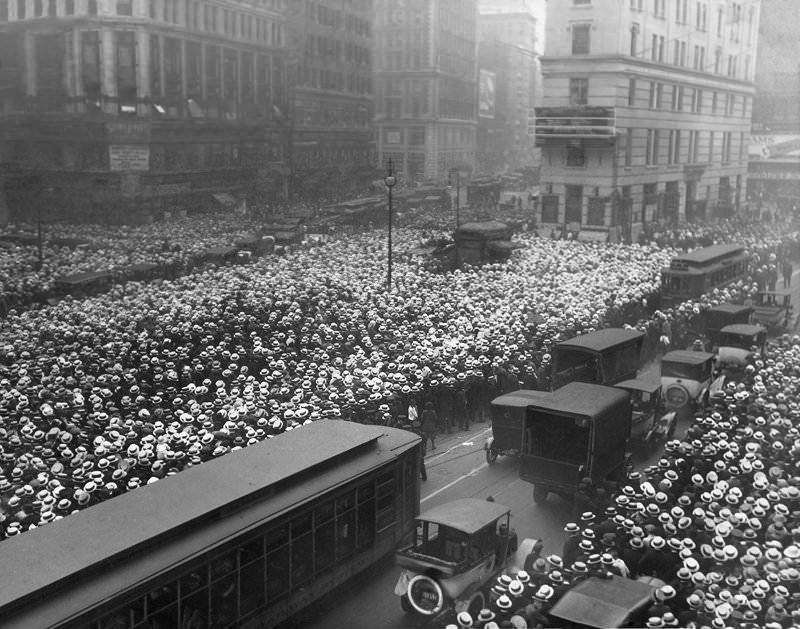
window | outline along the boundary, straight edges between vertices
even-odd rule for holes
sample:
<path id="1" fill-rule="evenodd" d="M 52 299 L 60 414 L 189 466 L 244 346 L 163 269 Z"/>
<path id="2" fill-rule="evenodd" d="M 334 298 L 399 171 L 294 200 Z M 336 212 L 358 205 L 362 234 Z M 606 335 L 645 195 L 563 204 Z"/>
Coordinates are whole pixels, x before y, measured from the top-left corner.
<path id="1" fill-rule="evenodd" d="M 569 88 L 570 86 L 570 105 L 586 105 L 588 102 L 588 78 L 570 78 Z"/>
<path id="2" fill-rule="evenodd" d="M 569 140 L 566 145 L 566 166 L 571 167 L 584 167 L 586 163 L 585 149 L 582 140 Z"/>
<path id="3" fill-rule="evenodd" d="M 712 100 L 711 111 L 712 115 L 717 113 L 718 101 L 718 94 L 715 90 L 712 94 Z"/>
<path id="4" fill-rule="evenodd" d="M 590 50 L 590 34 L 591 24 L 574 24 L 572 27 L 572 54 L 589 54 Z"/>
<path id="5" fill-rule="evenodd" d="M 133 32 L 129 31 L 116 31 L 117 45 L 117 83 L 118 95 L 121 103 L 130 104 L 135 102 L 137 94 L 136 73 L 135 36 Z"/>
<path id="6" fill-rule="evenodd" d="M 580 223 L 582 218 L 583 194 L 582 186 L 578 185 L 565 185 L 565 222 Z"/>
<path id="7" fill-rule="evenodd" d="M 669 137 L 668 162 L 670 164 L 680 164 L 680 158 L 681 130 L 670 130 Z"/>
<path id="8" fill-rule="evenodd" d="M 625 134 L 624 155 L 624 166 L 631 166 L 632 162 L 632 153 L 633 139 L 634 129 L 630 128 L 624 130 Z"/>
<path id="9" fill-rule="evenodd" d="M 653 81 L 650 82 L 649 99 L 649 109 L 657 109 L 657 83 Z"/>
<path id="10" fill-rule="evenodd" d="M 697 162 L 698 152 L 698 132 L 694 130 L 689 132 L 687 162 L 692 164 Z"/>
<path id="11" fill-rule="evenodd" d="M 576 5 L 584 5 L 591 4 L 591 0 L 573 0 L 573 4 Z"/>
<path id="12" fill-rule="evenodd" d="M 133 11 L 132 0 L 116 0 L 116 11 L 117 15 L 128 16 L 133 16 Z"/>
<path id="13" fill-rule="evenodd" d="M 34 0 L 34 16 L 37 17 L 41 17 L 43 14 L 43 0 Z"/>
<path id="14" fill-rule="evenodd" d="M 89 15 L 97 15 L 98 13 L 98 5 L 97 0 L 88 0 L 87 7 L 87 11 Z"/>
<path id="15" fill-rule="evenodd" d="M 658 49 L 658 62 L 664 62 L 665 44 L 665 40 L 664 36 L 659 36 Z"/>
<path id="16" fill-rule="evenodd" d="M 629 79 L 628 94 L 628 106 L 635 106 L 636 90 L 636 79 L 634 78 Z"/>
<path id="17" fill-rule="evenodd" d="M 68 15 L 73 15 L 75 11 L 75 0 L 65 0 L 65 14 Z"/>
<path id="18" fill-rule="evenodd" d="M 9 14 L 8 5 L 8 0 L 0 0 L 0 22 L 7 22 Z"/>
<path id="19" fill-rule="evenodd" d="M 687 61 L 687 54 L 686 41 L 682 41 L 680 44 L 680 55 L 679 66 L 685 66 Z"/>
<path id="20" fill-rule="evenodd" d="M 708 161 L 709 163 L 713 162 L 714 158 L 715 132 L 711 131 L 709 135 Z"/>
<path id="21" fill-rule="evenodd" d="M 559 204 L 559 196 L 552 194 L 543 194 L 542 199 L 541 221 L 544 223 L 554 223 L 558 222 Z"/>
<path id="22" fill-rule="evenodd" d="M 657 155 L 657 130 L 653 129 L 648 129 L 647 131 L 645 165 L 652 165 L 656 163 Z"/>
<path id="23" fill-rule="evenodd" d="M 94 104 L 99 100 L 101 92 L 100 63 L 100 40 L 98 31 L 82 31 L 80 34 L 81 56 L 81 76 L 83 84 L 83 92 L 87 100 Z"/>
<path id="24" fill-rule="evenodd" d="M 653 34 L 651 38 L 651 60 L 656 61 L 658 56 L 658 35 Z"/>
<path id="25" fill-rule="evenodd" d="M 636 57 L 638 53 L 638 43 L 639 25 L 635 23 L 631 26 L 630 33 L 630 56 Z"/>

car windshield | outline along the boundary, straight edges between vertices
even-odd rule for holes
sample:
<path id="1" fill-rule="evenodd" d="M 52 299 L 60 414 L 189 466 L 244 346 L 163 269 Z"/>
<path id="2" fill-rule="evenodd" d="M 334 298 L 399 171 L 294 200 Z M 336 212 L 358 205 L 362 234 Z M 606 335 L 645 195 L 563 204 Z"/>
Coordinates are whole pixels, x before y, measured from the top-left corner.
<path id="1" fill-rule="evenodd" d="M 661 377 L 673 377 L 691 380 L 702 380 L 706 377 L 704 375 L 706 368 L 705 363 L 697 364 L 698 365 L 679 362 L 665 361 L 661 363 Z"/>
<path id="2" fill-rule="evenodd" d="M 733 347 L 741 349 L 749 349 L 753 346 L 758 345 L 758 341 L 755 335 L 743 335 L 731 333 L 722 333 L 720 336 L 719 345 L 722 347 Z"/>

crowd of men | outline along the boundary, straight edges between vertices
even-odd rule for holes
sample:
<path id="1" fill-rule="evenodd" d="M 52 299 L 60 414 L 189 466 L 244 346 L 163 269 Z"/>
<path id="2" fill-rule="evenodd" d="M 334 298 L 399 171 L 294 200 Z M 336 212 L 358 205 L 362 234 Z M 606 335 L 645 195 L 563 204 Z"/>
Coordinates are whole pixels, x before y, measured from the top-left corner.
<path id="1" fill-rule="evenodd" d="M 567 537 L 561 552 L 536 558 L 528 570 L 515 575 L 503 574 L 492 588 L 491 605 L 474 618 L 464 613 L 457 617 L 458 627 L 563 627 L 567 625 L 547 613 L 571 586 L 590 577 L 658 578 L 643 626 L 724 629 L 787 629 L 800 623 L 800 438 L 797 425 L 800 414 L 800 337 L 785 335 L 770 346 L 767 357 L 748 366 L 739 381 L 730 381 L 708 408 L 697 412 L 683 440 L 669 441 L 658 464 L 633 474 L 615 491 L 593 486 L 586 478 L 575 519 L 564 527 Z"/>
<path id="2" fill-rule="evenodd" d="M 675 252 L 664 244 L 616 245 L 541 238 L 529 233 L 516 236 L 521 248 L 506 262 L 440 274 L 428 272 L 422 260 L 410 255 L 426 234 L 411 227 L 395 231 L 394 283 L 388 291 L 383 281 L 386 262 L 385 232 L 370 231 L 241 266 L 194 270 L 171 281 L 137 282 L 114 286 L 107 294 L 82 300 L 66 299 L 51 306 L 9 313 L 0 326 L 0 541 L 207 460 L 320 419 L 336 419 L 396 425 L 414 398 L 421 410 L 433 403 L 441 420 L 435 431 L 446 431 L 482 416 L 488 400 L 502 390 L 523 386 L 545 388 L 549 354 L 554 342 L 607 325 L 633 324 L 657 339 L 664 335 L 665 324 L 688 320 L 710 305 L 755 288 L 747 282 L 697 301 L 653 312 L 658 299 L 659 271 Z M 692 229 L 692 233 L 753 244 L 753 255 L 766 259 L 796 242 L 784 225 L 726 225 Z M 763 367 L 763 385 L 792 374 L 794 346 L 787 346 L 780 366 Z M 740 425 L 723 429 L 703 423 L 721 457 L 727 455 L 715 441 L 735 443 Z M 774 454 L 775 409 L 763 414 L 769 426 L 759 454 Z M 695 438 L 689 451 L 682 445 L 682 464 L 694 473 Z M 687 472 L 667 454 L 665 471 Z M 698 435 L 701 454 L 707 449 L 704 435 Z M 718 412 L 732 413 L 728 399 Z M 185 248 L 176 231 L 169 238 Z M 204 237 L 204 247 L 221 236 Z M 200 237 L 187 227 L 189 241 Z M 648 476 L 654 487 L 664 479 Z"/>

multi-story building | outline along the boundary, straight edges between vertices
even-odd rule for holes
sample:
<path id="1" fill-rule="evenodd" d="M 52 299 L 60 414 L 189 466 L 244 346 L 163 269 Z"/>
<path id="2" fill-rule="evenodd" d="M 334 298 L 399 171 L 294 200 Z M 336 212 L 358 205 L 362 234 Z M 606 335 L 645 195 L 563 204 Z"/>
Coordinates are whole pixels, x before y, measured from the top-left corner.
<path id="1" fill-rule="evenodd" d="M 375 141 L 372 123 L 374 115 L 373 88 L 373 59 L 374 17 L 373 0 L 289 0 L 290 21 L 295 38 L 296 74 L 292 116 L 292 189 L 299 195 L 316 198 L 332 194 L 356 194 L 378 176 L 375 166 Z"/>
<path id="2" fill-rule="evenodd" d="M 742 202 L 747 170 L 747 145 L 753 101 L 759 1 L 741 2 L 730 0 L 575 0 L 548 3 L 546 56 L 542 59 L 544 79 L 543 107 L 537 109 L 536 134 L 542 149 L 542 201 L 539 220 L 544 225 L 601 232 L 613 227 L 611 237 L 635 238 L 643 223 L 659 219 L 674 222 L 731 215 Z"/>
<path id="3" fill-rule="evenodd" d="M 146 220 L 167 211 L 186 211 L 245 198 L 271 199 L 283 194 L 287 175 L 285 157 L 287 96 L 285 58 L 285 0 L 0 0 L 0 160 L 10 215 L 18 218 L 36 206 L 49 218 L 101 221 Z"/>
<path id="4" fill-rule="evenodd" d="M 539 152 L 534 143 L 534 107 L 540 104 L 541 74 L 536 48 L 537 21 L 531 11 L 506 11 L 493 2 L 487 3 L 481 2 L 478 23 L 478 57 L 479 75 L 477 172 L 491 174 L 538 165 Z"/>
<path id="5" fill-rule="evenodd" d="M 761 17 L 759 27 L 758 60 L 756 66 L 756 90 L 748 181 L 748 192 L 751 208 L 762 206 L 765 201 L 788 208 L 800 206 L 800 106 L 797 101 L 800 96 L 800 63 L 798 59 L 797 26 L 800 22 L 800 3 L 790 0 L 762 0 Z"/>
<path id="6" fill-rule="evenodd" d="M 446 180 L 452 169 L 467 174 L 475 168 L 477 113 L 477 0 L 406 0 L 402 3 L 391 0 L 376 0 L 376 122 L 378 137 L 378 162 L 382 167 L 391 159 L 397 172 L 412 180 Z"/>

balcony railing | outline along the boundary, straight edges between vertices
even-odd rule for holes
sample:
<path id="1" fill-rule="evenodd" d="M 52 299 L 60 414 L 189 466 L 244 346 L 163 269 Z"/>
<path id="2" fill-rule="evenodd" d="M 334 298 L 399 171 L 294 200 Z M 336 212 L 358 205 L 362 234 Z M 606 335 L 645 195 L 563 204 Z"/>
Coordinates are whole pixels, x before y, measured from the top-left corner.
<path id="1" fill-rule="evenodd" d="M 613 108 L 591 107 L 536 107 L 535 133 L 538 139 L 545 140 L 549 138 L 584 139 L 593 139 L 613 138 L 616 132 L 615 123 L 615 113 Z"/>

